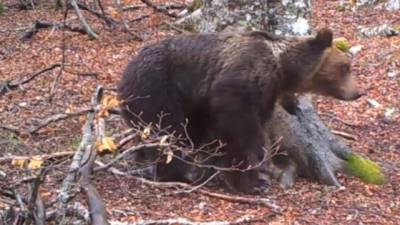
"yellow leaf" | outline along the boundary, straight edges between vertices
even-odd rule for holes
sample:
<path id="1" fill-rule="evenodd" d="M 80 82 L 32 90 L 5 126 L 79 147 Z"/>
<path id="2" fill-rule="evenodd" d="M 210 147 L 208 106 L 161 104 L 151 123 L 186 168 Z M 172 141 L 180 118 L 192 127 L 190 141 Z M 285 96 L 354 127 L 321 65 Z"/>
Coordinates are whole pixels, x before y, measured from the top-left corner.
<path id="1" fill-rule="evenodd" d="M 168 164 L 172 161 L 173 157 L 173 153 L 170 149 L 167 153 L 166 164 Z"/>
<path id="2" fill-rule="evenodd" d="M 33 157 L 30 161 L 28 165 L 28 168 L 32 170 L 34 169 L 38 169 L 42 167 L 43 161 L 40 157 Z"/>
<path id="3" fill-rule="evenodd" d="M 103 117 L 104 118 L 109 117 L 110 114 L 109 113 L 107 108 L 103 108 L 99 111 L 98 116 L 99 117 Z"/>
<path id="4" fill-rule="evenodd" d="M 25 159 L 13 159 L 11 163 L 13 165 L 18 167 L 22 169 L 23 168 L 26 161 Z"/>
<path id="5" fill-rule="evenodd" d="M 76 110 L 74 106 L 71 105 L 69 106 L 68 107 L 65 112 L 65 113 L 70 114 L 68 113 L 72 113 Z"/>
<path id="6" fill-rule="evenodd" d="M 141 134 L 141 138 L 144 140 L 149 138 L 150 134 L 150 130 L 151 131 L 149 126 L 145 128 Z"/>
<path id="7" fill-rule="evenodd" d="M 352 47 L 348 40 L 346 39 L 347 38 L 342 37 L 334 39 L 334 46 L 340 50 L 344 52 L 348 52 L 351 47 Z"/>
<path id="8" fill-rule="evenodd" d="M 114 96 L 106 96 L 103 98 L 102 105 L 103 107 L 107 108 L 111 108 L 118 107 L 120 103 L 119 103 L 118 99 Z"/>
<path id="9" fill-rule="evenodd" d="M 107 7 L 108 11 L 112 18 L 117 19 L 120 17 L 119 13 L 117 9 L 112 7 L 108 7 L 108 9 Z"/>
<path id="10" fill-rule="evenodd" d="M 117 149 L 117 147 L 115 143 L 114 144 L 114 139 L 110 137 L 105 137 L 104 139 L 103 137 L 101 144 L 99 146 L 98 150 L 100 153 L 106 151 L 115 152 Z"/>
<path id="11" fill-rule="evenodd" d="M 160 145 L 163 146 L 169 145 L 168 144 L 168 142 L 167 141 L 169 137 L 168 135 L 164 135 L 160 140 Z"/>

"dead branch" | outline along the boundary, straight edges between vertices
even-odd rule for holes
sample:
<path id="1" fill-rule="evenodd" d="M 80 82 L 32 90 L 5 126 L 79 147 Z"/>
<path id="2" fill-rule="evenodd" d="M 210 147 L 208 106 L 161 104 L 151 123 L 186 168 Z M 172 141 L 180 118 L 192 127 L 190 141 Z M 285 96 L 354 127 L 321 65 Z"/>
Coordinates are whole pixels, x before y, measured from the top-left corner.
<path id="1" fill-rule="evenodd" d="M 0 124 L 0 128 L 6 130 L 10 131 L 16 134 L 17 135 L 19 135 L 21 132 L 19 128 L 11 125 L 8 125 Z"/>
<path id="2" fill-rule="evenodd" d="M 185 188 L 185 189 L 212 197 L 219 198 L 227 201 L 243 203 L 254 204 L 259 204 L 270 208 L 276 213 L 281 213 L 281 208 L 275 204 L 272 200 L 265 198 L 255 198 L 236 196 L 227 195 L 209 191 L 201 188 L 205 184 L 201 184 L 199 188 L 195 188 L 198 186 L 193 186 L 189 184 L 180 182 L 162 182 L 152 181 L 141 177 L 133 176 L 125 172 L 124 172 L 112 167 L 107 170 L 116 175 L 123 176 L 129 176 L 142 183 L 157 187 L 174 187 Z M 106 165 L 98 161 L 94 162 L 102 167 Z M 207 179 L 208 181 L 211 179 Z"/>
<path id="3" fill-rule="evenodd" d="M 61 66 L 60 64 L 54 64 L 50 66 L 35 73 L 20 80 L 14 81 L 6 81 L 1 84 L 0 85 L 0 96 L 6 93 L 7 91 L 18 88 L 19 87 L 24 84 L 29 82 L 38 76 L 48 71 L 50 71 Z"/>
<path id="4" fill-rule="evenodd" d="M 31 39 L 35 34 L 39 32 L 40 29 L 54 28 L 56 29 L 60 28 L 64 28 L 69 31 L 73 32 L 77 32 L 82 34 L 86 34 L 86 31 L 81 28 L 76 27 L 72 27 L 66 24 L 61 24 L 53 23 L 46 21 L 35 21 L 34 25 L 28 30 L 24 33 L 20 39 L 20 40 L 25 41 Z"/>
<path id="5" fill-rule="evenodd" d="M 121 4 L 120 0 L 114 0 L 115 5 L 116 4 L 118 12 L 122 15 L 122 18 L 121 18 L 124 30 L 127 33 L 134 39 L 132 40 L 143 41 L 143 39 L 139 34 L 132 32 L 129 26 L 124 17 L 124 12 L 122 7 Z"/>
<path id="6" fill-rule="evenodd" d="M 235 196 L 224 194 L 213 192 L 207 190 L 201 189 L 200 189 L 196 191 L 207 196 L 208 196 L 217 198 L 232 202 L 246 203 L 251 204 L 257 204 L 269 207 L 270 208 L 276 213 L 280 214 L 282 210 L 280 207 L 275 204 L 272 200 L 265 198 L 260 198 L 254 197 L 256 198 L 245 197 L 239 196 Z"/>
<path id="7" fill-rule="evenodd" d="M 101 19 L 110 27 L 114 26 L 117 23 L 111 18 L 107 17 L 103 9 L 102 12 L 98 12 L 95 10 L 87 6 L 86 4 L 82 3 L 77 3 L 78 7 L 83 10 L 87 11 L 94 15 L 100 19 Z M 102 10 L 102 7 L 100 1 L 98 1 L 101 7 Z M 71 1 L 70 4 L 72 7 Z"/>
<path id="8" fill-rule="evenodd" d="M 79 202 L 74 202 L 74 204 L 70 205 L 68 205 L 66 211 L 66 215 L 77 215 L 89 224 L 90 220 L 90 214 L 87 208 Z M 51 221 L 55 219 L 58 213 L 59 212 L 55 209 L 51 210 L 49 210 L 46 214 L 46 221 Z"/>
<path id="9" fill-rule="evenodd" d="M 55 92 L 58 81 L 62 75 L 65 67 L 66 57 L 66 52 L 65 54 L 66 46 L 66 41 L 65 32 L 66 22 L 69 10 L 69 8 L 67 7 L 65 7 L 63 18 L 63 24 L 62 35 L 61 44 L 62 52 L 61 67 L 59 72 L 54 80 L 50 90 L 50 94 L 49 101 L 50 103 L 52 101 L 54 92 Z M 65 3 L 66 5 L 68 2 L 68 0 L 66 0 Z"/>
<path id="10" fill-rule="evenodd" d="M 347 121 L 341 119 L 334 115 L 330 113 L 325 113 L 321 112 L 323 113 L 317 113 L 321 116 L 326 116 L 334 120 L 336 120 L 348 126 L 354 127 L 357 126 L 357 125 Z"/>
<path id="11" fill-rule="evenodd" d="M 84 115 L 90 112 L 93 112 L 97 109 L 91 108 L 87 109 L 83 109 L 75 112 L 69 113 L 62 113 L 53 115 L 39 122 L 39 125 L 34 127 L 29 128 L 27 131 L 29 134 L 33 134 L 52 123 L 59 122 L 59 121 L 68 119 L 73 117 L 80 116 Z M 110 108 L 109 110 L 108 108 L 108 112 L 112 114 L 119 114 L 119 110 L 114 108 Z M 10 130 L 14 128 L 12 127 L 7 126 L 3 128 L 6 129 L 9 128 Z M 4 127 L 0 124 L 0 129 Z"/>
<path id="12" fill-rule="evenodd" d="M 76 1 L 74 0 L 70 0 L 70 4 L 72 5 L 75 10 L 76 14 L 77 14 L 80 21 L 87 34 L 88 34 L 90 38 L 97 39 L 98 37 L 96 33 L 95 33 L 87 22 L 85 18 L 81 12 L 79 7 Z"/>
<path id="13" fill-rule="evenodd" d="M 354 135 L 341 131 L 335 130 L 331 130 L 332 133 L 339 136 L 344 137 L 344 138 L 356 141 L 357 139 L 358 138 Z"/>
<path id="14" fill-rule="evenodd" d="M 46 154 L 31 156 L 9 156 L 1 157 L 0 159 L 0 163 L 5 163 L 14 160 L 28 160 L 35 157 L 40 158 L 43 160 L 47 160 L 50 159 L 63 157 L 70 156 L 74 154 L 74 151 L 66 151 L 64 152 L 57 152 L 50 154 Z"/>
<path id="15" fill-rule="evenodd" d="M 67 212 L 67 206 L 68 202 L 71 197 L 71 190 L 72 184 L 75 180 L 77 175 L 78 170 L 80 167 L 84 152 L 89 148 L 91 148 L 91 144 L 93 143 L 93 131 L 95 115 L 94 111 L 88 112 L 88 118 L 83 128 L 83 135 L 82 140 L 78 148 L 75 153 L 67 175 L 64 180 L 61 189 L 58 199 L 57 211 L 58 213 L 57 217 L 57 221 L 63 223 Z"/>
<path id="16" fill-rule="evenodd" d="M 246 216 L 244 216 L 232 222 L 228 221 L 213 221 L 205 222 L 191 221 L 185 218 L 162 219 L 158 220 L 141 220 L 137 222 L 131 222 L 133 223 L 125 222 L 111 221 L 110 225 L 173 225 L 177 224 L 184 225 L 228 225 L 245 224 L 249 224 L 257 222 L 266 222 L 264 218 L 253 218 Z"/>
<path id="17" fill-rule="evenodd" d="M 95 187 L 91 182 L 91 178 L 93 165 L 98 153 L 96 149 L 93 145 L 85 149 L 84 158 L 85 163 L 81 166 L 80 171 L 80 182 L 82 192 L 86 194 L 90 212 L 91 224 L 96 225 L 109 225 L 107 218 L 107 213 L 105 209 L 105 205 Z M 101 140 L 105 135 L 105 125 L 104 118 L 100 117 L 95 125 L 95 129 L 97 138 Z M 101 86 L 96 89 L 96 95 L 92 99 L 92 104 L 94 108 L 101 102 L 103 90 Z"/>
<path id="18" fill-rule="evenodd" d="M 58 121 L 67 119 L 73 117 L 84 115 L 91 112 L 95 112 L 94 111 L 93 109 L 85 109 L 76 112 L 70 113 L 64 113 L 53 115 L 40 122 L 39 121 L 39 125 L 35 127 L 29 128 L 27 132 L 30 134 L 34 134 L 35 133 L 44 127 L 50 124 L 51 123 L 58 122 Z"/>
<path id="19" fill-rule="evenodd" d="M 95 172 L 107 169 L 113 165 L 115 163 L 122 159 L 127 155 L 130 153 L 144 149 L 158 147 L 161 145 L 158 143 L 155 143 L 151 144 L 145 144 L 134 146 L 117 155 L 115 158 L 106 164 L 105 165 L 94 168 L 94 170 Z"/>
<path id="20" fill-rule="evenodd" d="M 140 0 L 149 7 L 153 9 L 158 12 L 162 13 L 170 17 L 172 17 L 177 18 L 178 16 L 174 13 L 170 13 L 168 10 L 168 8 L 160 6 L 155 5 L 154 3 L 149 0 Z"/>
<path id="21" fill-rule="evenodd" d="M 146 5 L 140 4 L 136 5 L 133 5 L 125 6 L 121 9 L 124 11 L 137 10 L 138 10 L 143 8 L 147 6 Z"/>
<path id="22" fill-rule="evenodd" d="M 44 225 L 45 223 L 45 217 L 43 201 L 42 201 L 39 189 L 45 175 L 47 171 L 45 168 L 41 168 L 37 175 L 35 176 L 35 180 L 31 183 L 30 183 L 28 187 L 29 193 L 28 204 L 28 208 L 29 212 L 34 219 L 36 224 L 39 225 Z"/>

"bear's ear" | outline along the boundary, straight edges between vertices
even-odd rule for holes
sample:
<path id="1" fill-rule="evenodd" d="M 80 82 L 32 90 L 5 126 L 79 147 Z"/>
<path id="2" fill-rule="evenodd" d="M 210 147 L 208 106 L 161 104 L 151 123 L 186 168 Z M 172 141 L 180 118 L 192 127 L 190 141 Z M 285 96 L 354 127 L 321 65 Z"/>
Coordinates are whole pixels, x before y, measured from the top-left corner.
<path id="1" fill-rule="evenodd" d="M 327 28 L 322 28 L 317 34 L 313 40 L 312 39 L 312 44 L 319 48 L 324 49 L 330 47 L 331 47 L 333 39 L 333 34 L 331 30 Z"/>

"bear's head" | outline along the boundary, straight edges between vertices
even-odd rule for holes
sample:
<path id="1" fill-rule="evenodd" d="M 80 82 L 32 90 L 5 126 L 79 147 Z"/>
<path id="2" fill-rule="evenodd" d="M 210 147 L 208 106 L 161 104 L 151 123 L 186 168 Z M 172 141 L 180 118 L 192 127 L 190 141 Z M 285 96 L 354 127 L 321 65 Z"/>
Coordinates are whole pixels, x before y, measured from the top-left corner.
<path id="1" fill-rule="evenodd" d="M 356 82 L 351 74 L 351 60 L 350 55 L 340 50 L 333 45 L 333 32 L 325 28 L 319 31 L 316 36 L 296 39 L 291 46 L 281 55 L 280 60 L 282 72 L 287 76 L 287 89 L 294 92 L 301 93 L 310 92 L 333 97 L 342 100 L 356 100 L 364 94 L 358 88 Z"/>

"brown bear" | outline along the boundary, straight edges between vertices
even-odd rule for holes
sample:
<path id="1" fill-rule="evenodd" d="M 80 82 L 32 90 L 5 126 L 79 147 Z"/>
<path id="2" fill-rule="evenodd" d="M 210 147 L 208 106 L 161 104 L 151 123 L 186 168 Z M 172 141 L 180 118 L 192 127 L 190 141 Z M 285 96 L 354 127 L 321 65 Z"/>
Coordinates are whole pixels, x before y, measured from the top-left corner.
<path id="1" fill-rule="evenodd" d="M 183 135 L 183 125 L 188 119 L 188 133 L 197 146 L 214 139 L 220 139 L 225 145 L 222 150 L 224 154 L 218 160 L 218 165 L 229 167 L 233 165 L 242 171 L 237 170 L 223 172 L 228 184 L 241 191 L 249 191 L 257 182 L 258 173 L 256 169 L 250 170 L 246 169 L 263 159 L 264 150 L 264 125 L 273 111 L 276 102 L 280 97 L 283 106 L 293 113 L 294 94 L 309 92 L 332 96 L 344 100 L 354 100 L 361 96 L 350 74 L 350 61 L 347 55 L 332 46 L 333 34 L 329 29 L 321 29 L 316 36 L 304 37 L 277 37 L 265 32 L 193 34 L 169 37 L 159 42 L 145 46 L 126 68 L 118 89 L 124 119 L 130 124 L 157 122 L 162 111 L 165 115 L 162 121 L 162 127 Z M 185 176 L 185 164 L 178 160 L 174 160 L 169 165 L 159 163 L 158 175 L 161 180 L 179 179 Z"/>

